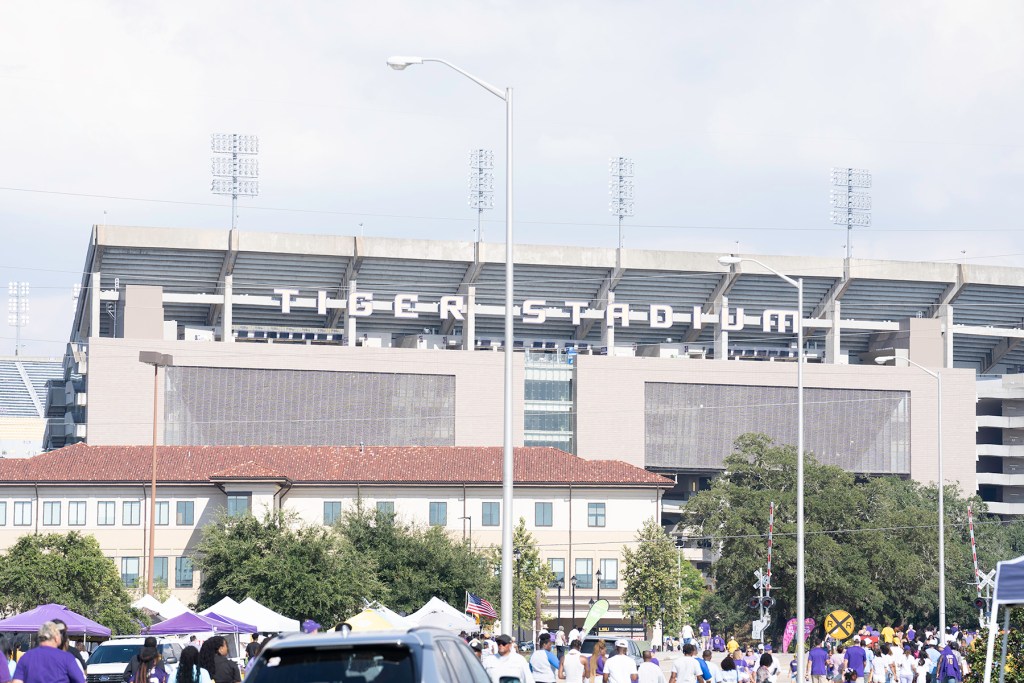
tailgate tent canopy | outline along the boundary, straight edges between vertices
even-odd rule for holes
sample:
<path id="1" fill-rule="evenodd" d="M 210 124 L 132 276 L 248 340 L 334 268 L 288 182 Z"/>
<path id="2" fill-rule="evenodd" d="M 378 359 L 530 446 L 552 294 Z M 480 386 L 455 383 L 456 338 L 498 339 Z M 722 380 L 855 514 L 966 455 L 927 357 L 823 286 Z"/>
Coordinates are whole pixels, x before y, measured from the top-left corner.
<path id="1" fill-rule="evenodd" d="M 237 613 L 232 613 L 227 610 L 221 610 L 232 617 L 241 619 L 246 622 L 257 625 L 255 631 L 273 633 L 300 631 L 299 620 L 289 618 L 274 611 L 249 597 L 248 597 L 239 604 Z"/>
<path id="2" fill-rule="evenodd" d="M 0 631 L 19 632 L 29 632 L 36 631 L 43 623 L 59 618 L 67 624 L 67 630 L 70 635 L 76 635 L 110 637 L 111 630 L 85 617 L 74 612 L 62 605 L 52 603 L 39 606 L 31 610 L 0 621 Z"/>
<path id="3" fill-rule="evenodd" d="M 472 619 L 440 598 L 434 596 L 421 608 L 406 618 L 418 626 L 432 626 L 455 632 L 464 631 L 470 632 L 476 629 L 476 622 Z"/>
<path id="4" fill-rule="evenodd" d="M 1000 670 L 1000 681 L 1004 679 L 1005 669 L 1005 661 L 1011 609 L 1015 606 L 1024 606 L 1024 555 L 1013 560 L 1001 561 L 997 564 L 987 646 L 985 678 L 985 683 L 991 683 L 992 660 L 994 655 L 995 634 L 998 627 L 997 618 L 999 608 L 1003 606 L 1005 614 L 1003 643 Z"/>
<path id="5" fill-rule="evenodd" d="M 213 614 L 203 616 L 190 612 L 187 612 L 150 627 L 147 632 L 153 635 L 179 635 L 200 632 L 231 633 L 250 632 L 255 628 L 250 624 L 237 624 Z"/>

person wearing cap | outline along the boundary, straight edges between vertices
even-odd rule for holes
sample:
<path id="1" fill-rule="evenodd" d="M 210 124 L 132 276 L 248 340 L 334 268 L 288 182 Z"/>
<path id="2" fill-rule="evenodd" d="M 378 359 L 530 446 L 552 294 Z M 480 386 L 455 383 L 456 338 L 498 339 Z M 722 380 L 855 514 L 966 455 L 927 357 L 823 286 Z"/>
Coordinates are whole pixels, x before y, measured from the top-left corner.
<path id="1" fill-rule="evenodd" d="M 301 623 L 301 628 L 302 632 L 308 634 L 314 634 L 319 632 L 321 625 L 312 619 L 307 619 Z"/>
<path id="2" fill-rule="evenodd" d="M 74 655 L 60 648 L 61 636 L 58 625 L 51 621 L 47 621 L 40 626 L 37 632 L 38 646 L 26 652 L 18 659 L 13 677 L 14 683 L 85 683 L 85 677 Z"/>
<path id="3" fill-rule="evenodd" d="M 159 650 L 155 647 L 148 647 L 144 646 L 140 651 L 139 656 L 139 667 L 133 675 L 131 679 L 130 683 L 167 683 L 168 676 L 164 669 L 157 666 L 160 659 Z"/>
<path id="4" fill-rule="evenodd" d="M 675 662 L 669 678 L 669 683 L 711 683 L 703 678 L 702 668 L 694 656 L 696 649 L 692 643 L 688 643 L 683 646 L 683 657 L 678 658 Z"/>
<path id="5" fill-rule="evenodd" d="M 867 659 L 867 653 L 861 645 L 861 638 L 859 635 L 854 637 L 854 644 L 846 649 L 844 656 L 844 673 L 847 671 L 856 671 L 859 680 L 864 677 L 864 670 Z"/>
<path id="6" fill-rule="evenodd" d="M 638 677 L 638 683 L 667 683 L 660 666 L 652 662 L 654 656 L 650 650 L 644 650 L 642 654 L 643 662 L 637 667 Z"/>
<path id="7" fill-rule="evenodd" d="M 501 676 L 511 676 L 519 679 L 519 683 L 536 683 L 526 659 L 512 649 L 512 640 L 507 634 L 501 634 L 494 638 L 498 649 L 498 654 L 492 658 L 494 662 L 493 668 L 488 672 L 493 683 L 500 683 Z"/>
<path id="8" fill-rule="evenodd" d="M 122 675 L 123 682 L 126 683 L 131 680 L 138 669 L 141 661 L 140 659 L 141 652 L 132 656 Z M 153 636 L 148 636 L 144 639 L 143 648 L 157 648 L 157 639 Z M 156 667 L 162 670 L 166 678 L 166 671 L 162 660 L 157 662 Z"/>
<path id="9" fill-rule="evenodd" d="M 603 677 L 604 683 L 635 683 L 638 679 L 638 670 L 635 661 L 627 655 L 628 643 L 625 639 L 617 639 L 614 644 L 616 653 L 605 662 Z"/>
<path id="10" fill-rule="evenodd" d="M 557 657 L 551 651 L 552 642 L 550 634 L 542 632 L 537 641 L 537 648 L 531 656 L 529 661 L 531 670 L 537 683 L 555 683 L 559 664 Z"/>

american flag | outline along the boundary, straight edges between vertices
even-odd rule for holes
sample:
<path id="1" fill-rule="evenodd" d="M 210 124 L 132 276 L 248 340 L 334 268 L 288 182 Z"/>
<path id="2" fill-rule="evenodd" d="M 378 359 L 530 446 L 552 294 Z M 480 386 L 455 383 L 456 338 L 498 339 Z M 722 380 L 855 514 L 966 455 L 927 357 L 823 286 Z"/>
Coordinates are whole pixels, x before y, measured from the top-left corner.
<path id="1" fill-rule="evenodd" d="M 491 604 L 486 600 L 467 591 L 467 603 L 466 612 L 484 617 L 493 618 L 499 617 Z"/>

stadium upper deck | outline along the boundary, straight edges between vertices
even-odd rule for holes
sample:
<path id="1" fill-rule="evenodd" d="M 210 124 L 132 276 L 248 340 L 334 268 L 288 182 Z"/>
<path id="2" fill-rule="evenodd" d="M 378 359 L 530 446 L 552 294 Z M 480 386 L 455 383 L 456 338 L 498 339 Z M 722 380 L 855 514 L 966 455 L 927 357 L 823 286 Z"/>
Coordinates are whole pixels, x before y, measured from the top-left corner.
<path id="1" fill-rule="evenodd" d="M 131 283 L 162 286 L 165 319 L 177 321 L 180 335 L 187 326 L 220 336 L 225 288 L 231 290 L 230 320 L 235 337 L 266 337 L 264 330 L 334 331 L 329 340 L 339 343 L 346 331 L 373 336 L 416 335 L 428 332 L 458 337 L 465 323 L 438 315 L 442 298 L 475 295 L 474 343 L 478 347 L 500 345 L 503 334 L 504 248 L 502 244 L 165 228 L 95 226 L 84 267 L 83 290 L 75 316 L 72 341 L 87 338 L 94 323 L 102 336 L 115 336 L 118 292 Z M 671 341 L 713 351 L 722 308 L 730 321 L 742 309 L 741 328 L 728 332 L 729 349 L 788 349 L 793 335 L 765 330 L 760 318 L 766 311 L 796 309 L 796 289 L 752 263 L 731 268 L 718 264 L 718 254 L 549 246 L 517 245 L 515 270 L 516 338 L 528 348 L 548 340 L 561 345 L 572 339 L 595 347 Z M 804 322 L 809 352 L 819 351 L 826 362 L 856 363 L 873 342 L 899 330 L 900 319 L 939 317 L 944 333 L 946 367 L 971 368 L 982 374 L 1013 372 L 1024 366 L 1024 269 L 962 264 L 757 255 L 758 260 L 804 282 Z M 611 304 L 629 306 L 629 326 L 619 316 L 609 338 L 603 320 Z M 361 307 L 370 314 L 358 318 L 356 327 L 345 330 L 346 311 Z M 670 321 L 662 307 L 654 315 L 668 325 L 650 324 L 651 306 L 671 306 Z M 99 304 L 91 305 L 93 274 L 99 274 Z M 540 325 L 523 321 L 541 310 L 547 319 Z M 466 298 L 447 301 L 451 309 L 466 302 Z M 372 293 L 373 301 L 349 299 Z"/>

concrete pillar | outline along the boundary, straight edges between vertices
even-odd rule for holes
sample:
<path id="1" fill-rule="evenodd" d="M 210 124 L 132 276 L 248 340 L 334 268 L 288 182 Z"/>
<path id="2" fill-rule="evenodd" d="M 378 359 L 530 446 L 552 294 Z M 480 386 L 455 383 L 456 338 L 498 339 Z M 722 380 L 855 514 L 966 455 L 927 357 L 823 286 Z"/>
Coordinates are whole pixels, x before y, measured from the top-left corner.
<path id="1" fill-rule="evenodd" d="M 100 316 L 101 310 L 100 291 L 101 273 L 97 271 L 92 273 L 89 282 L 89 296 L 90 314 L 88 332 L 87 337 L 100 337 Z"/>
<path id="2" fill-rule="evenodd" d="M 614 345 L 615 333 L 613 324 L 609 324 L 607 317 L 607 311 L 615 300 L 615 292 L 609 291 L 607 295 L 607 301 L 605 309 L 605 319 L 601 321 L 601 339 L 602 345 L 606 347 L 609 356 L 614 355 Z"/>
<path id="3" fill-rule="evenodd" d="M 714 340 L 714 354 L 716 360 L 728 360 L 728 333 L 721 324 L 717 324 L 715 329 Z M 724 296 L 720 296 L 715 302 L 713 312 L 720 317 L 722 311 L 728 309 L 728 297 Z"/>
<path id="4" fill-rule="evenodd" d="M 349 281 L 348 286 L 348 291 L 349 295 L 344 312 L 345 345 L 351 347 L 356 346 L 356 316 L 351 315 L 350 306 L 351 300 L 351 293 L 357 291 L 357 283 L 354 279 Z"/>
<path id="5" fill-rule="evenodd" d="M 463 342 L 462 346 L 463 350 L 471 351 L 475 350 L 475 299 L 476 289 L 474 285 L 467 288 L 466 301 L 466 309 L 463 327 Z"/>
<path id="6" fill-rule="evenodd" d="M 941 307 L 940 313 L 943 348 L 943 367 L 948 368 L 954 367 L 954 314 L 953 305 L 948 304 Z"/>
<path id="7" fill-rule="evenodd" d="M 224 299 L 222 311 L 222 341 L 228 343 L 234 342 L 234 338 L 232 333 L 233 317 L 233 305 L 232 301 L 233 293 L 233 275 L 228 274 L 224 276 L 223 289 L 223 293 Z"/>
<path id="8" fill-rule="evenodd" d="M 825 363 L 834 364 L 838 362 L 840 357 L 841 341 L 841 317 L 840 312 L 841 306 L 841 302 L 837 300 L 832 302 L 827 310 L 833 326 L 826 333 Z"/>

